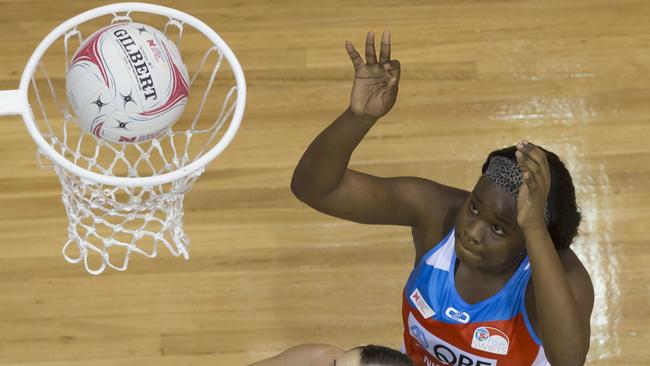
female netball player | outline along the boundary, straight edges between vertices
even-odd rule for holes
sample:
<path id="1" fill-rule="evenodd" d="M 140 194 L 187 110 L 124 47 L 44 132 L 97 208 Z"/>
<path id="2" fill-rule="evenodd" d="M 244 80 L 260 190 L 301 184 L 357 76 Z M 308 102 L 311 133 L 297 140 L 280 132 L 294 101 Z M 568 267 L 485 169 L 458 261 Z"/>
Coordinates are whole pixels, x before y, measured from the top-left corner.
<path id="1" fill-rule="evenodd" d="M 375 52 L 373 32 L 367 34 L 364 61 L 350 42 L 345 45 L 356 72 L 349 107 L 310 144 L 295 170 L 291 184 L 292 190 L 299 199 L 321 212 L 360 223 L 411 226 L 415 248 L 415 265 L 405 287 L 403 297 L 404 346 L 406 352 L 416 365 L 513 365 L 583 365 L 589 347 L 590 319 L 594 298 L 590 277 L 578 258 L 570 248 L 580 221 L 571 177 L 557 155 L 527 141 L 490 153 L 482 169 L 482 175 L 471 192 L 425 179 L 412 177 L 382 178 L 347 169 L 352 152 L 371 127 L 390 110 L 396 101 L 400 76 L 400 63 L 391 59 L 390 32 L 383 33 L 378 61 Z"/>
<path id="2" fill-rule="evenodd" d="M 304 344 L 289 349 L 274 357 L 254 363 L 248 366 L 413 366 L 413 363 L 405 356 L 398 351 L 383 346 L 371 345 L 357 347 L 347 351 L 333 345 L 321 344 Z"/>

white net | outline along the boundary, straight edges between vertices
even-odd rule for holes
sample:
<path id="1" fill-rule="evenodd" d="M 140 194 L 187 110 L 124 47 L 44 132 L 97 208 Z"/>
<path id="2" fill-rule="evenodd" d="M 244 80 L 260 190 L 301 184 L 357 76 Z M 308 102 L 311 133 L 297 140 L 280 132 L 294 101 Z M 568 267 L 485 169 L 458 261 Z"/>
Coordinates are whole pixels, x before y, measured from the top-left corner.
<path id="1" fill-rule="evenodd" d="M 183 169 L 214 147 L 224 135 L 224 127 L 232 122 L 237 100 L 237 86 L 230 64 L 225 61 L 221 50 L 202 33 L 192 26 L 170 17 L 144 12 L 128 12 L 90 20 L 69 30 L 48 48 L 31 80 L 29 97 L 38 129 L 47 142 L 65 159 L 88 171 L 107 176 L 133 178 L 151 177 Z M 65 95 L 65 73 L 72 55 L 84 38 L 108 23 L 135 21 L 157 27 L 176 43 L 190 74 L 190 89 L 188 103 L 181 119 L 164 134 L 148 142 L 125 144 L 111 143 L 81 131 Z M 53 162 L 44 160 L 45 154 L 41 152 L 38 156 L 42 166 L 53 166 L 63 189 L 63 201 L 69 221 L 68 239 L 63 248 L 64 259 L 72 263 L 82 262 L 89 273 L 100 274 L 108 267 L 126 271 L 132 254 L 137 253 L 149 258 L 156 257 L 161 246 L 175 257 L 182 256 L 187 260 L 189 240 L 183 230 L 183 198 L 204 169 L 196 170 L 168 183 L 148 186 L 140 185 L 134 187 L 103 184 L 85 179 Z"/>

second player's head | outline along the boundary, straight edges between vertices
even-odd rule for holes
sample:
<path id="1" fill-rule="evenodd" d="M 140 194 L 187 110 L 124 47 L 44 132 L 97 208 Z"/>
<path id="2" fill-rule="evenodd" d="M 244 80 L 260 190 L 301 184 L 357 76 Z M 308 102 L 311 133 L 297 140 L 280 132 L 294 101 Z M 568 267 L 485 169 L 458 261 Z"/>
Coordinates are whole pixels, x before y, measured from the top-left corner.
<path id="1" fill-rule="evenodd" d="M 414 366 L 414 365 L 407 356 L 396 350 L 387 347 L 375 345 L 367 345 L 354 348 L 344 353 L 334 361 L 332 366 Z"/>

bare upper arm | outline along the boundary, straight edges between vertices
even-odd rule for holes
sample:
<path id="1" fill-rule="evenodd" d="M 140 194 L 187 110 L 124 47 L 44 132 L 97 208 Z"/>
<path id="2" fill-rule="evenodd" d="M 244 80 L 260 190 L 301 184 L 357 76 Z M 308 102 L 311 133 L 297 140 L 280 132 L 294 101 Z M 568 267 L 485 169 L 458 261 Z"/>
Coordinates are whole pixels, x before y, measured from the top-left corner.
<path id="1" fill-rule="evenodd" d="M 372 224 L 402 225 L 416 227 L 429 226 L 432 222 L 439 223 L 442 227 L 442 220 L 447 212 L 465 199 L 467 192 L 463 190 L 451 187 L 426 179 L 414 177 L 401 177 L 385 178 L 374 176 L 348 169 L 339 185 L 331 192 L 316 202 L 308 202 L 313 208 L 330 215 L 359 223 Z"/>

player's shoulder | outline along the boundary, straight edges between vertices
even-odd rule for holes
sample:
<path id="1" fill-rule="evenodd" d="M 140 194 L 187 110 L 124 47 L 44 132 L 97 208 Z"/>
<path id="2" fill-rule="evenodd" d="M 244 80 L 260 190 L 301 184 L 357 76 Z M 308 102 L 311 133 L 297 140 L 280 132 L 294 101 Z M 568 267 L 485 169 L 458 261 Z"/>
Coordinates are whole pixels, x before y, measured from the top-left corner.
<path id="1" fill-rule="evenodd" d="M 468 191 L 427 179 L 418 177 L 401 177 L 396 182 L 402 198 L 410 202 L 410 206 L 416 210 L 417 216 L 416 226 L 421 230 L 430 230 L 437 223 L 441 225 L 447 215 L 451 212 L 457 211 L 469 195 Z"/>
<path id="2" fill-rule="evenodd" d="M 594 293 L 593 292 L 593 285 L 588 271 L 576 253 L 570 248 L 557 250 L 557 252 L 569 285 L 576 296 L 581 298 L 582 302 L 591 303 L 593 304 Z M 528 287 L 530 288 L 532 284 L 532 278 Z M 527 294 L 527 296 L 533 293 Z"/>
<path id="3" fill-rule="evenodd" d="M 416 251 L 416 264 L 421 257 L 438 243 L 453 229 L 456 217 L 459 211 L 470 194 L 470 192 L 462 189 L 446 185 L 433 181 L 420 178 L 415 178 L 409 184 L 416 186 L 408 197 L 416 213 L 415 225 L 411 228 Z"/>
<path id="4" fill-rule="evenodd" d="M 593 285 L 588 271 L 576 253 L 571 248 L 567 248 L 558 251 L 558 254 L 568 280 L 569 284 L 574 292 L 579 296 L 586 297 L 588 302 L 593 303 Z"/>
<path id="5" fill-rule="evenodd" d="M 582 313 L 588 323 L 593 310 L 594 298 L 594 292 L 591 278 L 586 268 L 574 251 L 570 248 L 562 249 L 557 252 L 564 270 L 564 272 L 574 297 L 578 303 Z M 540 334 L 540 330 L 537 317 L 536 301 L 533 289 L 533 279 L 531 278 L 526 291 L 526 309 L 531 323 L 536 334 Z"/>

